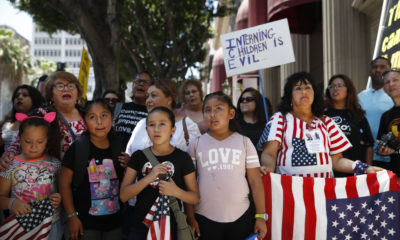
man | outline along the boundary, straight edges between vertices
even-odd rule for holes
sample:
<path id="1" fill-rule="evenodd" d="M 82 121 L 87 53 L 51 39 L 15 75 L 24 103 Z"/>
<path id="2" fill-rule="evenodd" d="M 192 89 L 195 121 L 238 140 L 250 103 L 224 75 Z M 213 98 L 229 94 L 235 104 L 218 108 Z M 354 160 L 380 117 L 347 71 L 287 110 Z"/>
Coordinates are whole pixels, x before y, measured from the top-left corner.
<path id="1" fill-rule="evenodd" d="M 380 154 L 385 155 L 390 155 L 391 160 L 387 168 L 400 176 L 400 144 L 399 140 L 400 134 L 399 135 L 400 125 L 400 70 L 391 69 L 383 72 L 384 85 L 384 89 L 386 93 L 390 96 L 394 103 L 394 107 L 384 113 L 381 118 L 378 134 L 378 139 L 380 139 L 386 134 L 390 132 L 394 135 L 394 139 L 380 146 L 379 149 Z"/>
<path id="2" fill-rule="evenodd" d="M 393 106 L 393 100 L 383 91 L 384 82 L 382 78 L 382 73 L 386 70 L 390 68 L 390 64 L 389 60 L 383 57 L 378 57 L 371 61 L 370 68 L 370 74 L 372 85 L 372 87 L 363 91 L 358 94 L 359 102 L 361 106 L 366 112 L 366 117 L 370 126 L 374 139 L 378 138 L 377 137 L 378 130 L 380 119 L 382 114 Z M 387 168 L 391 158 L 377 154 L 377 145 L 375 142 L 374 147 L 373 165 L 385 168 Z"/>
<path id="3" fill-rule="evenodd" d="M 130 138 L 131 134 L 135 127 L 138 121 L 143 118 L 147 117 L 147 110 L 145 104 L 146 100 L 147 90 L 152 82 L 152 76 L 147 72 L 140 72 L 136 77 L 133 82 L 133 93 L 131 97 L 134 101 L 124 104 L 119 112 L 118 116 L 115 121 L 115 128 L 118 133 L 122 136 L 122 143 L 125 148 Z"/>

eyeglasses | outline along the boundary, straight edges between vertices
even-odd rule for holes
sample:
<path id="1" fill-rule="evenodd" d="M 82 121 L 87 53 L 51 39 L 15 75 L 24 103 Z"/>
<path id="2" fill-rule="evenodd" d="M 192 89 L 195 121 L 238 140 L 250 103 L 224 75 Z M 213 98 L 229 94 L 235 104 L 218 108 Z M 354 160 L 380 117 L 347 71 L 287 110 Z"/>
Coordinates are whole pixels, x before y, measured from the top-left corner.
<path id="1" fill-rule="evenodd" d="M 191 90 L 193 91 L 187 91 L 186 90 L 185 95 L 195 94 L 199 91 L 195 90 Z"/>
<path id="2" fill-rule="evenodd" d="M 114 104 L 118 102 L 118 98 L 104 98 L 105 101 L 110 103 L 114 103 Z"/>
<path id="3" fill-rule="evenodd" d="M 332 84 L 327 87 L 329 90 L 337 88 L 337 89 L 341 89 L 347 86 L 344 84 L 340 84 L 334 85 L 336 84 Z"/>
<path id="4" fill-rule="evenodd" d="M 241 98 L 239 99 L 239 103 L 248 102 L 256 101 L 255 100 L 255 98 L 253 97 L 244 97 L 246 98 Z"/>
<path id="5" fill-rule="evenodd" d="M 73 90 L 77 88 L 77 86 L 73 83 L 64 84 L 62 83 L 56 83 L 54 87 L 59 91 L 63 91 L 66 87 L 67 89 L 68 90 Z"/>
<path id="6" fill-rule="evenodd" d="M 146 86 L 150 85 L 150 81 L 143 79 L 135 79 L 134 82 L 135 85 L 140 85 L 138 84 L 146 85 L 148 85 Z"/>

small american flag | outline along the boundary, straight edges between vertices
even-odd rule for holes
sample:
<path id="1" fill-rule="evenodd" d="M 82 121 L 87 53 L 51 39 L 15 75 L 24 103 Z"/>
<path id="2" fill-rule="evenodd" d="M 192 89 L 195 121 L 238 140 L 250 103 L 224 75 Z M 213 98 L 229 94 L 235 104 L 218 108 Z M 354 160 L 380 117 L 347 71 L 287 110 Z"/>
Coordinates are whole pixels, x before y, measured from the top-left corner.
<path id="1" fill-rule="evenodd" d="M 171 240 L 171 235 L 170 216 L 169 197 L 164 195 L 160 194 L 152 206 L 145 218 L 143 222 L 145 225 L 149 226 L 149 231 L 147 236 L 147 240 Z"/>
<path id="2" fill-rule="evenodd" d="M 267 223 L 268 232 L 265 239 L 281 239 L 288 240 L 292 239 L 323 240 L 350 240 L 375 239 L 396 240 L 400 239 L 399 183 L 396 175 L 389 171 L 380 171 L 380 172 L 344 178 L 317 178 L 290 176 L 269 173 L 263 178 L 266 198 L 266 209 L 269 216 Z"/>
<path id="3" fill-rule="evenodd" d="M 31 240 L 48 239 L 51 227 L 54 209 L 51 204 L 49 199 L 45 199 L 28 204 L 31 206 L 32 212 L 27 214 L 22 217 L 11 216 L 4 221 L 0 226 L 0 239 L 3 240 L 20 240 L 27 239 Z"/>

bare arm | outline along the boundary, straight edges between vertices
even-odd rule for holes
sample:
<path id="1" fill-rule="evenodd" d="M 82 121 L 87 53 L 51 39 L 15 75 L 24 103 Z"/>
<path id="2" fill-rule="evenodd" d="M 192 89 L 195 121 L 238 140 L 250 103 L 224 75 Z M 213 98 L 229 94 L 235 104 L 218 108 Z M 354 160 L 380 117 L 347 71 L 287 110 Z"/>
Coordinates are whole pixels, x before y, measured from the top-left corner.
<path id="1" fill-rule="evenodd" d="M 372 165 L 373 163 L 373 146 L 370 146 L 366 148 L 366 158 L 365 160 L 367 164 Z"/>
<path id="2" fill-rule="evenodd" d="M 276 162 L 277 153 L 279 149 L 280 143 L 276 141 L 270 141 L 265 143 L 264 142 L 263 151 L 261 157 L 261 163 L 262 165 L 261 170 L 264 174 L 267 172 L 275 172 Z"/>
<path id="3" fill-rule="evenodd" d="M 247 168 L 247 173 L 248 179 L 252 192 L 253 199 L 255 204 L 256 212 L 257 213 L 264 213 L 266 212 L 265 207 L 265 201 L 264 188 L 260 175 L 260 170 L 257 168 Z M 260 238 L 262 239 L 266 235 L 267 231 L 265 220 L 258 218 L 257 217 L 256 222 L 254 228 L 254 232 L 259 234 Z"/>
<path id="4" fill-rule="evenodd" d="M 196 180 L 195 172 L 190 173 L 184 176 L 185 186 L 186 184 L 187 191 L 178 187 L 171 178 L 169 182 L 164 181 L 160 181 L 159 185 L 160 193 L 166 195 L 175 197 L 181 200 L 186 203 L 190 204 L 194 204 L 198 203 L 199 199 L 199 195 L 198 188 Z"/>
<path id="5" fill-rule="evenodd" d="M 137 171 L 129 167 L 126 168 L 126 171 L 123 180 L 121 184 L 120 195 L 120 199 L 123 203 L 127 201 L 131 198 L 139 194 L 140 192 L 157 178 L 159 174 L 167 174 L 167 168 L 164 164 L 159 164 L 153 168 L 150 173 L 136 182 L 135 181 L 137 175 Z"/>
<path id="6" fill-rule="evenodd" d="M 67 214 L 71 214 L 76 212 L 76 210 L 74 206 L 72 189 L 71 188 L 72 179 L 74 172 L 70 169 L 66 167 L 62 167 L 61 174 L 60 172 L 59 179 L 59 190 L 63 201 L 62 202 L 65 210 Z M 78 216 L 73 216 L 69 218 L 68 219 L 68 228 L 71 239 L 78 239 L 80 234 L 81 236 L 83 233 L 83 226 Z"/>
<path id="7" fill-rule="evenodd" d="M 352 164 L 353 166 L 354 161 L 351 160 L 343 157 L 341 153 L 330 156 L 332 159 L 333 170 L 346 173 L 353 173 Z M 377 167 L 373 166 L 369 166 L 367 169 L 367 173 L 371 173 L 383 170 L 382 168 Z"/>

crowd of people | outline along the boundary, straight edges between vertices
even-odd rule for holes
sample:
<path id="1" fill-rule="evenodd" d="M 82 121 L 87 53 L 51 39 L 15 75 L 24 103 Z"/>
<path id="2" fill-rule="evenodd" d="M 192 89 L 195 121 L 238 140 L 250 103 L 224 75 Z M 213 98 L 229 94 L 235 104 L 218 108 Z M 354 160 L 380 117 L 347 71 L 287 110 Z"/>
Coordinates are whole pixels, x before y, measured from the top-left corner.
<path id="1" fill-rule="evenodd" d="M 187 216 L 187 224 L 197 239 L 243 239 L 256 232 L 261 239 L 267 234 L 266 213 L 262 175 L 271 172 L 293 176 L 329 178 L 376 172 L 384 168 L 400 174 L 399 128 L 400 122 L 400 70 L 390 69 L 390 62 L 381 56 L 372 61 L 370 74 L 372 87 L 358 94 L 351 79 L 342 73 L 329 78 L 324 101 L 311 75 L 305 72 L 294 73 L 287 78 L 283 95 L 275 113 L 269 103 L 267 115 L 264 110 L 263 97 L 258 90 L 251 88 L 243 90 L 235 107 L 230 97 L 218 91 L 204 96 L 200 82 L 196 80 L 185 80 L 179 92 L 174 82 L 154 79 L 149 72 L 139 72 L 133 82 L 132 102 L 125 103 L 117 91 L 105 91 L 103 98 L 83 103 L 81 85 L 73 74 L 61 70 L 46 77 L 43 95 L 35 88 L 25 85 L 17 87 L 12 96 L 12 110 L 2 123 L 0 143 L 4 152 L 0 160 L 0 208 L 7 215 L 23 217 L 32 212 L 36 202 L 41 201 L 54 209 L 49 230 L 45 235 L 51 239 L 144 239 L 159 233 L 151 225 L 169 211 L 169 221 L 167 233 L 177 240 L 182 225 L 177 214 L 183 209 Z"/>

